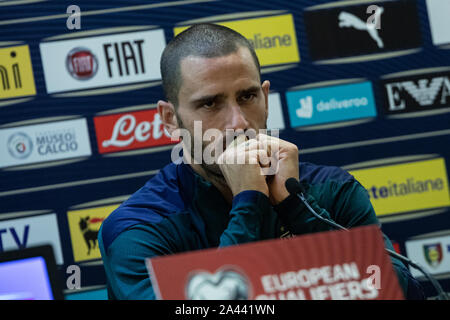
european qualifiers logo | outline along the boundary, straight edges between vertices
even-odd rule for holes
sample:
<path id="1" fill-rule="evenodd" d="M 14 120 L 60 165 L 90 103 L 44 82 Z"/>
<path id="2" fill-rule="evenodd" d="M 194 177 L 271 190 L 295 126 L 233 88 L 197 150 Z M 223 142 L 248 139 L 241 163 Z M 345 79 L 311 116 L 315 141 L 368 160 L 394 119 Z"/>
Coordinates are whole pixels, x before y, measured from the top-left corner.
<path id="1" fill-rule="evenodd" d="M 193 271 L 189 279 L 186 284 L 185 291 L 186 298 L 189 300 L 248 300 L 251 295 L 251 288 L 250 283 L 246 275 L 233 269 L 223 269 L 211 274 L 211 273 L 204 271 Z"/>
<path id="2" fill-rule="evenodd" d="M 450 69 L 447 71 L 432 73 L 420 73 L 412 75 L 394 78 L 390 77 L 381 81 L 384 88 L 384 110 L 386 114 L 390 115 L 424 111 L 446 108 L 450 108 Z"/>
<path id="3" fill-rule="evenodd" d="M 374 11 L 368 10 L 367 4 L 358 4 L 354 1 L 355 5 L 351 5 L 351 0 L 347 6 L 342 6 L 342 2 L 335 2 L 323 5 L 318 5 L 305 9 L 304 18 L 310 50 L 310 55 L 313 60 L 327 60 L 366 55 L 370 55 L 417 48 L 421 46 L 420 28 L 415 1 L 376 1 L 372 3 Z M 350 61 L 365 61 L 361 56 L 356 59 L 346 59 Z M 374 57 L 367 57 L 368 61 Z"/>

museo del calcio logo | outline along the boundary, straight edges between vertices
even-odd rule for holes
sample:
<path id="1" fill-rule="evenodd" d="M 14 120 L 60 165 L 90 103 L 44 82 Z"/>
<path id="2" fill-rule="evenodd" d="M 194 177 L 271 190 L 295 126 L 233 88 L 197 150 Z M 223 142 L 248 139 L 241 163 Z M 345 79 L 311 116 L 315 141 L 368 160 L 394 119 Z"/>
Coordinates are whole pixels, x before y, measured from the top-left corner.
<path id="1" fill-rule="evenodd" d="M 22 159 L 26 158 L 31 154 L 33 146 L 33 143 L 30 137 L 26 134 L 22 132 L 18 132 L 11 135 L 8 140 L 8 148 L 9 154 L 13 157 L 17 159 Z"/>

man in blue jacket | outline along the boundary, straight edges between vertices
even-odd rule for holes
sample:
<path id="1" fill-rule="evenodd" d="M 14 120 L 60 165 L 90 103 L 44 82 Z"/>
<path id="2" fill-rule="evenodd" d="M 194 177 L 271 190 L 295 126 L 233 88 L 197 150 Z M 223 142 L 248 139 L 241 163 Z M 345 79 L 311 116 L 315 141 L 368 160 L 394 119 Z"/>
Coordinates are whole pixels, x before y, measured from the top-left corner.
<path id="1" fill-rule="evenodd" d="M 299 163 L 297 145 L 260 133 L 245 142 L 229 144 L 217 139 L 212 142 L 216 146 L 223 145 L 226 151 L 214 153 L 216 161 L 208 162 L 201 158 L 209 144 L 204 141 L 203 134 L 209 129 L 238 132 L 265 129 L 268 113 L 269 80 L 261 83 L 260 66 L 251 44 L 240 34 L 226 27 L 200 23 L 177 35 L 166 47 L 161 58 L 161 71 L 166 101 L 158 101 L 158 111 L 168 132 L 174 134 L 181 129 L 191 134 L 192 140 L 183 135 L 183 162 L 166 166 L 118 208 L 103 222 L 98 238 L 107 278 L 109 297 L 113 299 L 156 299 L 145 263 L 146 258 L 215 247 L 222 247 L 267 239 L 279 238 L 289 234 L 297 235 L 332 230 L 330 226 L 318 221 L 298 198 L 290 195 L 285 187 L 286 179 L 293 177 L 300 181 L 306 191 L 308 202 L 316 212 L 348 228 L 378 223 L 376 216 L 366 191 L 350 174 L 336 167 L 320 166 L 303 162 Z M 405 296 L 412 299 L 423 298 L 421 287 L 401 261 L 392 258 L 393 264 Z M 263 174 L 263 169 L 270 169 L 276 161 L 276 170 L 270 175 Z M 195 126 L 201 124 L 201 136 L 194 136 Z M 196 142 L 202 146 L 200 154 L 194 152 Z M 245 162 L 233 161 L 237 155 L 244 156 Z M 389 239 L 385 236 L 385 246 L 392 249 Z"/>

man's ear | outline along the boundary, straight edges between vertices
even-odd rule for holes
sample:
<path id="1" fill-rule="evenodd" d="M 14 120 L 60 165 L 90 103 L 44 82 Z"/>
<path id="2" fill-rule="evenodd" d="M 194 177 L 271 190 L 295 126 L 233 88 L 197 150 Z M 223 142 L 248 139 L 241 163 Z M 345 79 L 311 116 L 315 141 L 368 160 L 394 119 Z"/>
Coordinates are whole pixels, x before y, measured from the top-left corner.
<path id="1" fill-rule="evenodd" d="M 270 88 L 270 81 L 266 80 L 262 83 L 262 88 L 264 95 L 265 103 L 265 107 L 266 119 L 268 116 L 268 99 Z"/>
<path id="2" fill-rule="evenodd" d="M 162 122 L 165 128 L 171 135 L 174 130 L 178 128 L 175 110 L 175 108 L 171 102 L 167 102 L 162 100 L 159 100 L 157 104 L 157 109 L 160 116 Z"/>

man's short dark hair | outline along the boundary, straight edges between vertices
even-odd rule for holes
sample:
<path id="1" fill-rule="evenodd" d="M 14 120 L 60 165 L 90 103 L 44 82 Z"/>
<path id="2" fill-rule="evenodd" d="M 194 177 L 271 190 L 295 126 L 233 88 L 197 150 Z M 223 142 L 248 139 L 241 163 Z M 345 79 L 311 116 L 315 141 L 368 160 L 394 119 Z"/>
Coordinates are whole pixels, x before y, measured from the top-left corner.
<path id="1" fill-rule="evenodd" d="M 182 83 L 181 66 L 181 61 L 185 58 L 192 55 L 198 57 L 212 58 L 225 56 L 235 52 L 242 47 L 248 48 L 253 58 L 260 76 L 260 65 L 252 44 L 243 36 L 239 33 L 229 28 L 218 25 L 205 23 L 193 25 L 179 34 L 171 40 L 162 53 L 160 69 L 161 67 L 162 84 L 167 100 L 177 106 L 178 104 L 178 94 Z"/>

